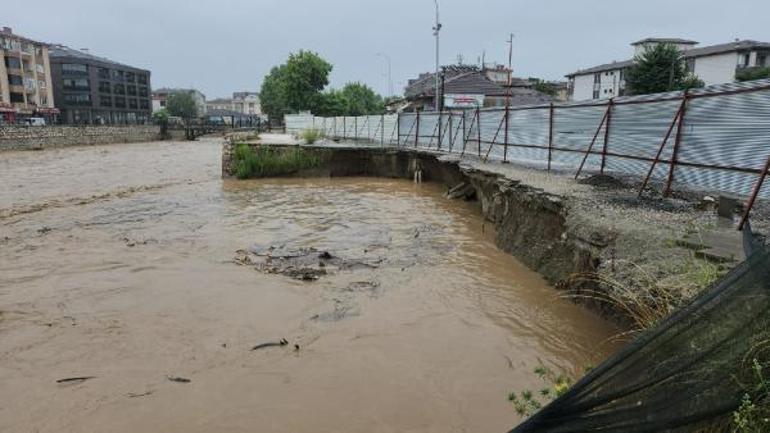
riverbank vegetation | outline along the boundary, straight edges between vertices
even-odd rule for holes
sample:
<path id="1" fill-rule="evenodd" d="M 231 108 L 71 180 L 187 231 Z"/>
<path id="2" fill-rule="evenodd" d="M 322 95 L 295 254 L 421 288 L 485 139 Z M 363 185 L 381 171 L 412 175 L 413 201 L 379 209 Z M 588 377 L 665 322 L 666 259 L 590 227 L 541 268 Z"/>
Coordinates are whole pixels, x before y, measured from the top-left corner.
<path id="1" fill-rule="evenodd" d="M 293 174 L 301 170 L 315 168 L 320 165 L 320 158 L 304 149 L 298 147 L 288 148 L 271 148 L 267 146 L 260 146 L 255 149 L 246 144 L 239 144 L 235 151 L 236 177 L 240 179 L 281 176 Z"/>

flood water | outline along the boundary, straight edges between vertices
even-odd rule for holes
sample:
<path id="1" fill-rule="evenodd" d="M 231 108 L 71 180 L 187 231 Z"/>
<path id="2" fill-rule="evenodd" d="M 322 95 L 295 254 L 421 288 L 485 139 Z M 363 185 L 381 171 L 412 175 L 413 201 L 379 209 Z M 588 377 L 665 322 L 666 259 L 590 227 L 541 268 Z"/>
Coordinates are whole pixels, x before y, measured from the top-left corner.
<path id="1" fill-rule="evenodd" d="M 219 140 L 190 143 L 153 143 L 73 148 L 21 153 L 0 153 L 0 432 L 503 432 L 520 421 L 506 397 L 510 391 L 542 387 L 532 370 L 541 363 L 573 376 L 604 359 L 617 347 L 610 341 L 618 330 L 562 298 L 537 275 L 494 246 L 492 230 L 472 204 L 444 199 L 441 186 L 371 178 L 221 181 Z M 312 248 L 371 265 L 333 271 L 314 282 L 300 281 L 235 263 L 236 251 L 258 247 Z M 254 345 L 283 338 L 291 344 L 251 351 Z M 93 376 L 91 380 L 56 383 L 63 378 Z M 189 379 L 188 383 L 170 381 L 168 377 Z"/>

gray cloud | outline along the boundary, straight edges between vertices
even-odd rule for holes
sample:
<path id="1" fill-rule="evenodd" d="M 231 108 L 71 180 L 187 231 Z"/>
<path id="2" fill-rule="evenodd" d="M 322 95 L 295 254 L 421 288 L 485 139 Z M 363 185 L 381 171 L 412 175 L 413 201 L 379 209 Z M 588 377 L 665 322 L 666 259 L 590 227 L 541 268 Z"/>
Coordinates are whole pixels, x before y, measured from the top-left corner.
<path id="1" fill-rule="evenodd" d="M 348 81 L 363 81 L 384 94 L 387 88 L 385 59 L 376 57 L 376 52 L 385 52 L 393 58 L 393 78 L 397 92 L 410 77 L 433 68 L 432 0 L 293 0 L 222 0 L 218 1 L 162 0 L 106 1 L 102 0 L 38 0 L 33 12 L 24 1 L 5 4 L 0 22 L 31 38 L 88 49 L 93 53 L 153 71 L 153 86 L 196 86 L 210 97 L 225 96 L 235 90 L 256 90 L 270 67 L 284 61 L 289 52 L 307 48 L 318 52 L 334 64 L 331 85 L 339 87 Z M 630 57 L 629 42 L 649 36 L 671 36 L 691 38 L 706 44 L 726 42 L 735 38 L 770 40 L 768 21 L 770 5 L 766 0 L 745 0 L 738 2 L 648 0 L 644 2 L 597 0 L 542 0 L 538 2 L 502 0 L 442 0 L 442 63 L 453 63 L 461 53 L 467 62 L 475 62 L 484 50 L 488 61 L 507 61 L 507 33 L 515 32 L 514 63 L 515 75 L 558 79 L 575 69 Z"/>

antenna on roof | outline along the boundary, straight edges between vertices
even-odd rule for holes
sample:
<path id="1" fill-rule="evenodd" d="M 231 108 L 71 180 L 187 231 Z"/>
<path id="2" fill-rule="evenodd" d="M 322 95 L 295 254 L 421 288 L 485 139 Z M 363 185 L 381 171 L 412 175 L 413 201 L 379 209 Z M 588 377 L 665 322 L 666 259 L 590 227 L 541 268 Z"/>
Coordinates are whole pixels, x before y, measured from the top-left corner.
<path id="1" fill-rule="evenodd" d="M 459 65 L 463 65 L 463 63 L 464 59 L 462 54 L 458 54 L 457 57 L 458 66 Z"/>

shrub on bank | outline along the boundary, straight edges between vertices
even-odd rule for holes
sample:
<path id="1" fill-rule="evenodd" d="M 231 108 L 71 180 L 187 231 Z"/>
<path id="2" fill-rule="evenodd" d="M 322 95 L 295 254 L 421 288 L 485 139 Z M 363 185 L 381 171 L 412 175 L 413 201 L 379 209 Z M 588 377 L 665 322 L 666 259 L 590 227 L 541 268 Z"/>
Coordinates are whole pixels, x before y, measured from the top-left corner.
<path id="1" fill-rule="evenodd" d="M 235 174 L 237 178 L 241 179 L 280 176 L 292 174 L 304 169 L 308 169 L 318 167 L 320 163 L 320 158 L 308 151 L 298 147 L 290 148 L 272 148 L 268 146 L 259 146 L 255 151 L 248 144 L 240 144 L 236 147 L 235 156 Z"/>
<path id="2" fill-rule="evenodd" d="M 303 130 L 301 136 L 305 140 L 307 144 L 312 144 L 324 136 L 320 130 L 313 128 Z"/>

